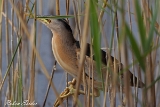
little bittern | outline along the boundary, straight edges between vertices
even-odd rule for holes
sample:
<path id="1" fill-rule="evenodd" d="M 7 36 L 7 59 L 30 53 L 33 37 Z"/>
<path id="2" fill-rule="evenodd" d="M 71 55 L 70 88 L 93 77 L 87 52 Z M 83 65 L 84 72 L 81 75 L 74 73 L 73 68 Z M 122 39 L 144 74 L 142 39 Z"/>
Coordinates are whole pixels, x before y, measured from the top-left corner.
<path id="1" fill-rule="evenodd" d="M 52 40 L 52 48 L 55 58 L 61 67 L 72 76 L 77 77 L 79 69 L 79 60 L 80 46 L 78 40 L 77 42 L 73 36 L 72 30 L 71 28 L 65 19 L 48 19 L 40 18 L 37 20 L 39 20 L 48 27 L 51 31 L 53 35 Z M 102 82 L 100 78 L 99 79 L 98 74 L 96 71 L 94 58 L 93 61 L 90 57 L 90 46 L 91 45 L 87 44 L 87 48 L 85 60 L 85 64 L 84 66 L 86 75 L 89 75 L 89 64 L 91 61 L 92 60 L 94 67 L 94 87 L 97 88 L 102 88 L 101 82 Z M 135 82 L 135 86 L 138 82 L 138 87 L 140 88 L 144 86 L 143 81 L 142 83 L 139 79 L 138 81 L 136 76 L 135 78 L 132 73 L 129 70 L 130 84 L 132 86 L 133 86 Z M 105 79 L 106 75 L 105 77 L 107 71 L 106 67 L 107 63 L 106 58 L 106 52 L 102 50 L 101 49 L 102 56 L 102 60 L 103 66 L 101 71 Z M 114 59 L 115 58 L 111 57 L 113 63 Z M 123 67 L 123 66 L 121 63 L 121 71 Z M 118 61 L 116 60 L 117 62 L 115 63 L 118 63 Z M 113 66 L 113 64 L 112 63 L 112 68 Z M 117 71 L 118 73 L 118 70 Z"/>

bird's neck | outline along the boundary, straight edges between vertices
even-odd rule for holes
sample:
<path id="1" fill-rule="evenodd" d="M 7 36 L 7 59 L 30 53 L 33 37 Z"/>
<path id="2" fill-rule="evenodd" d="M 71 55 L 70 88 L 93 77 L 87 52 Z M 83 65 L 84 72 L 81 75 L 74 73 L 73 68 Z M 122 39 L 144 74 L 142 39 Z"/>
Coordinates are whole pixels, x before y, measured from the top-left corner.
<path id="1" fill-rule="evenodd" d="M 54 36 L 58 36 L 58 37 L 61 41 L 63 43 L 66 45 L 71 46 L 75 44 L 76 40 L 74 38 L 72 33 L 70 32 L 64 32 L 66 33 L 60 32 L 58 33 L 54 31 L 52 31 L 53 35 Z"/>

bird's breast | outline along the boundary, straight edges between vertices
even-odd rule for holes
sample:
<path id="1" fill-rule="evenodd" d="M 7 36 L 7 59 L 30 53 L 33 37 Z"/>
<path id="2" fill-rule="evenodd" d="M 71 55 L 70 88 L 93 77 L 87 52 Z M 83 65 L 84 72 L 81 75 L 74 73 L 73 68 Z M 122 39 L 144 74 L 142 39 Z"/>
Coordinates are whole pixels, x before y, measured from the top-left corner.
<path id="1" fill-rule="evenodd" d="M 59 35 L 54 34 L 54 36 L 52 38 L 52 47 L 53 53 L 57 61 L 62 68 L 66 71 L 73 76 L 76 76 L 77 74 L 78 69 L 76 57 L 76 53 L 74 49 L 74 46 L 69 46 L 63 41 L 62 40 L 59 36 L 58 38 Z"/>

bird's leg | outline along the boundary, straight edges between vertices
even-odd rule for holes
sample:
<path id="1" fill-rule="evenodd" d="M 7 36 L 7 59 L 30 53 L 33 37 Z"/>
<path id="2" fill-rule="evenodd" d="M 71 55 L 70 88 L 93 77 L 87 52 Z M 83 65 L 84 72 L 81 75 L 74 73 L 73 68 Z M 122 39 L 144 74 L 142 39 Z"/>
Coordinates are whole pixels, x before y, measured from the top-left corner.
<path id="1" fill-rule="evenodd" d="M 56 100 L 54 104 L 54 107 L 58 107 L 64 100 L 66 98 L 71 95 L 73 95 L 76 91 L 75 87 L 74 89 L 76 83 L 76 79 L 74 78 L 73 80 L 68 82 L 69 87 L 66 87 L 64 90 Z M 85 94 L 84 91 L 80 90 L 79 89 L 79 94 Z"/>
<path id="2" fill-rule="evenodd" d="M 100 95 L 100 93 L 98 89 L 94 88 L 93 90 L 95 90 L 91 93 L 90 94 L 92 97 L 92 93 L 94 97 L 99 97 Z"/>
<path id="3" fill-rule="evenodd" d="M 66 98 L 74 94 L 76 91 L 75 87 L 76 83 L 76 79 L 74 78 L 73 80 L 68 82 L 68 86 L 70 87 L 66 87 L 64 90 L 56 100 L 54 104 L 54 107 L 58 107 L 64 100 Z M 95 93 L 90 93 L 90 96 L 94 95 L 92 96 L 97 97 L 99 96 L 99 92 L 95 87 L 93 92 Z M 85 91 L 81 90 L 80 91 L 79 89 L 78 94 L 82 94 L 85 95 L 86 94 Z"/>

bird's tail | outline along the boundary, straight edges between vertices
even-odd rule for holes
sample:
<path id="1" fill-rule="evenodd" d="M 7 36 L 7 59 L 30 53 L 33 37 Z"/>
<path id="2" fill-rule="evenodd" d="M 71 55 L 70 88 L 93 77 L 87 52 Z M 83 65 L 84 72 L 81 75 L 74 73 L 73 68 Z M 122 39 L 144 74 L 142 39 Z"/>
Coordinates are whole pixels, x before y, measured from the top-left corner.
<path id="1" fill-rule="evenodd" d="M 130 85 L 133 86 L 137 86 L 138 84 L 138 88 L 143 88 L 145 85 L 142 81 L 135 76 L 130 72 Z"/>

